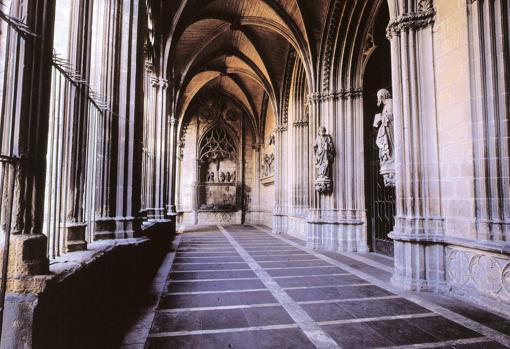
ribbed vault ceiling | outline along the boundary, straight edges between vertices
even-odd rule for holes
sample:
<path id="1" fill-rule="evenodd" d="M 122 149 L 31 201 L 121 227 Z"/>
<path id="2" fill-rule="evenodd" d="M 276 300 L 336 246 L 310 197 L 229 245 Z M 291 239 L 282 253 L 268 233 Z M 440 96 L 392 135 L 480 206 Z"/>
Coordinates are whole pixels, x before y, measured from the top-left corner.
<path id="1" fill-rule="evenodd" d="M 264 123 L 261 114 L 264 95 L 268 94 L 272 114 L 278 110 L 287 59 L 290 50 L 294 49 L 301 60 L 309 67 L 314 65 L 313 59 L 316 55 L 329 0 L 182 0 L 180 1 L 164 1 L 160 4 L 165 14 L 171 13 L 173 16 L 157 18 L 160 32 L 164 32 L 161 50 L 163 54 L 162 69 L 177 82 L 176 95 L 176 111 L 181 118 L 195 96 L 204 89 L 215 88 L 235 97 L 251 115 L 254 121 L 254 126 L 259 132 Z"/>

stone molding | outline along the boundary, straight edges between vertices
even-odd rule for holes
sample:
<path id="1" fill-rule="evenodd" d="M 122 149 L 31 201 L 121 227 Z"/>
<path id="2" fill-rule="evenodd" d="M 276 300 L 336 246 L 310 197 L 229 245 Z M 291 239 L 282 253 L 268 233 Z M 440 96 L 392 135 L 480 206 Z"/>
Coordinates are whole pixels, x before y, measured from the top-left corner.
<path id="1" fill-rule="evenodd" d="M 410 13 L 404 14 L 396 18 L 390 22 L 387 28 L 387 37 L 390 41 L 394 37 L 399 36 L 403 32 L 413 32 L 421 30 L 434 24 L 435 18 L 436 13 L 432 5 L 426 7 L 427 9 L 423 11 L 416 13 Z"/>
<path id="2" fill-rule="evenodd" d="M 359 88 L 354 88 L 350 89 L 336 91 L 317 93 L 313 93 L 308 96 L 308 100 L 310 103 L 317 102 L 335 101 L 339 100 L 356 99 L 363 97 L 363 90 Z"/>
<path id="3" fill-rule="evenodd" d="M 432 244 L 453 245 L 461 247 L 472 248 L 479 250 L 488 252 L 509 255 L 510 257 L 510 244 L 500 242 L 483 240 L 473 240 L 457 237 L 434 234 L 404 234 L 392 232 L 388 235 L 395 241 L 412 242 L 423 244 Z"/>
<path id="4" fill-rule="evenodd" d="M 295 127 L 305 127 L 309 125 L 308 121 L 296 121 L 298 122 L 294 122 L 293 125 Z"/>
<path id="5" fill-rule="evenodd" d="M 285 125 L 280 125 L 282 126 L 278 126 L 275 128 L 275 132 L 280 132 L 278 133 L 286 132 L 288 129 L 289 128 Z"/>
<path id="6" fill-rule="evenodd" d="M 295 49 L 290 49 L 289 53 L 287 58 L 286 67 L 284 78 L 284 91 L 282 107 L 282 121 L 285 126 L 288 122 L 288 116 L 289 102 L 293 72 L 297 57 Z"/>
<path id="7" fill-rule="evenodd" d="M 341 5 L 340 7 L 341 1 L 335 0 L 332 6 L 331 14 L 328 19 L 327 32 L 323 55 L 322 84 L 322 91 L 326 92 L 329 91 L 331 74 L 331 64 L 334 45 L 336 36 L 340 23 Z"/>
<path id="8" fill-rule="evenodd" d="M 166 89 L 168 86 L 168 80 L 166 79 L 161 78 L 153 76 L 150 77 L 150 82 L 152 87 L 159 87 L 163 89 Z"/>

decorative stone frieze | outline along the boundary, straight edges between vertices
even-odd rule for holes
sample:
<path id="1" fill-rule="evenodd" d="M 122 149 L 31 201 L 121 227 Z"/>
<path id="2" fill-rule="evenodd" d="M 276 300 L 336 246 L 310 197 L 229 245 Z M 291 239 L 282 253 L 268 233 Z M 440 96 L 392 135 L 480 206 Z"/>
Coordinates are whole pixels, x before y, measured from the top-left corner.
<path id="1" fill-rule="evenodd" d="M 449 286 L 452 287 L 454 292 L 462 292 L 473 298 L 477 298 L 473 291 L 474 290 L 483 297 L 487 297 L 496 301 L 505 302 L 510 302 L 510 257 L 503 255 L 455 246 L 448 246 L 446 249 L 446 280 Z"/>
<path id="2" fill-rule="evenodd" d="M 403 32 L 418 31 L 429 26 L 433 25 L 435 21 L 435 15 L 436 13 L 432 5 L 432 0 L 426 1 L 420 1 L 420 11 L 416 13 L 410 13 L 404 14 L 396 18 L 390 22 L 387 28 L 387 37 L 390 41 L 394 36 L 399 36 Z"/>
<path id="3" fill-rule="evenodd" d="M 293 123 L 293 126 L 296 127 L 305 127 L 309 125 L 308 121 L 297 121 Z"/>

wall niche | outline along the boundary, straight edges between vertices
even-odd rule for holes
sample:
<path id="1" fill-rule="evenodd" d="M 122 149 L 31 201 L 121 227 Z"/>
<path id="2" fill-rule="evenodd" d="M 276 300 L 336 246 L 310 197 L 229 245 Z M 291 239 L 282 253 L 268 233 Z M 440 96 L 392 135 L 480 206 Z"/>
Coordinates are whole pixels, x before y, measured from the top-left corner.
<path id="1" fill-rule="evenodd" d="M 238 153 L 236 143 L 233 138 L 229 133 L 227 126 L 219 122 L 208 131 L 203 137 L 200 146 L 199 171 L 199 181 L 200 185 L 199 198 L 199 210 L 204 211 L 221 211 L 233 212 L 239 210 L 239 202 L 237 192 L 238 175 L 239 171 L 238 164 Z"/>

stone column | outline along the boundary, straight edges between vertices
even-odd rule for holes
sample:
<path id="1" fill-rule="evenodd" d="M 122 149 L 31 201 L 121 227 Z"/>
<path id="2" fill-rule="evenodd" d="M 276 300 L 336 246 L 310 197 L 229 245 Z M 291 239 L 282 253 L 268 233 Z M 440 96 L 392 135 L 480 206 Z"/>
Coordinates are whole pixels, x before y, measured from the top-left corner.
<path id="1" fill-rule="evenodd" d="M 362 92 L 354 87 L 346 90 L 316 93 L 309 97 L 310 113 L 310 162 L 313 166 L 315 161 L 312 146 L 317 136 L 318 126 L 324 126 L 333 139 L 336 151 L 336 157 L 333 162 L 332 171 L 333 188 L 331 193 L 318 194 L 312 185 L 310 214 L 308 220 L 308 246 L 336 251 L 361 252 L 368 251 L 364 197 L 363 127 L 363 109 Z M 316 174 L 314 169 L 312 180 L 315 180 Z"/>
<path id="2" fill-rule="evenodd" d="M 153 131 L 155 156 L 154 171 L 154 203 L 152 208 L 153 212 L 152 219 L 160 220 L 164 218 L 165 214 L 165 181 L 167 180 L 165 163 L 166 151 L 167 120 L 166 113 L 166 99 L 168 84 L 168 80 L 161 78 L 153 79 L 153 85 L 156 89 L 155 104 L 155 122 Z"/>
<path id="3" fill-rule="evenodd" d="M 141 126 L 143 96 L 141 87 L 142 73 L 141 63 L 143 58 L 142 42 L 139 27 L 141 2 L 137 0 L 122 0 L 122 8 L 120 64 L 118 136 L 117 158 L 116 205 L 116 226 L 115 237 L 120 238 L 127 238 L 135 236 L 140 230 L 140 219 L 138 219 L 140 197 L 139 192 L 139 187 L 141 180 L 139 168 L 135 163 L 139 156 L 135 145 L 140 143 L 135 141 L 141 137 L 137 133 Z"/>
<path id="4" fill-rule="evenodd" d="M 3 313 L 6 320 L 3 325 L 1 346 L 7 348 L 32 347 L 32 335 L 31 328 L 34 304 L 30 299 L 30 294 L 40 286 L 32 276 L 48 273 L 49 265 L 46 253 L 47 243 L 46 236 L 42 234 L 44 205 L 46 161 L 48 134 L 51 81 L 55 0 L 21 0 L 12 3 L 10 15 L 24 23 L 28 32 L 22 37 L 12 29 L 8 31 L 9 51 L 6 72 L 6 85 L 3 104 L 6 112 L 1 115 L 3 126 L 0 130 L 1 154 L 13 160 L 12 165 L 16 172 L 13 191 L 6 189 L 2 198 L 2 229 L 5 233 L 8 222 L 4 210 L 12 205 L 10 247 L 8 252 L 7 297 Z"/>
<path id="5" fill-rule="evenodd" d="M 253 191 L 251 195 L 252 202 L 251 206 L 253 221 L 253 223 L 258 224 L 263 224 L 263 208 L 261 204 L 261 167 L 261 149 L 263 148 L 263 144 L 257 143 L 252 145 L 253 157 L 254 179 L 255 186 Z"/>
<path id="6" fill-rule="evenodd" d="M 435 79 L 433 49 L 433 26 L 435 15 L 432 0 L 424 1 L 413 1 L 395 0 L 390 8 L 391 20 L 387 30 L 392 52 L 392 76 L 395 129 L 396 205 L 397 212 L 394 232 L 388 235 L 395 240 L 395 269 L 392 282 L 407 289 L 418 290 L 436 289 L 444 285 L 444 247 L 434 241 L 441 241 L 443 234 L 443 224 L 439 172 Z"/>
<path id="7" fill-rule="evenodd" d="M 178 149 L 177 134 L 177 120 L 173 115 L 169 119 L 170 130 L 169 131 L 169 142 L 168 140 L 169 148 L 169 153 L 168 160 L 169 158 L 168 183 L 168 190 L 169 194 L 168 200 L 167 215 L 175 217 L 177 213 L 176 206 L 176 186 L 177 176 L 176 172 L 177 168 L 177 153 Z"/>
<path id="8" fill-rule="evenodd" d="M 68 117 L 72 122 L 70 136 L 67 140 L 69 149 L 66 159 L 68 170 L 65 192 L 67 205 L 65 216 L 65 252 L 85 250 L 87 246 L 85 235 L 87 225 L 84 218 L 83 204 L 85 185 L 87 146 L 87 128 L 89 86 L 80 83 L 73 91 L 75 95 L 70 98 L 69 113 Z M 72 2 L 71 15 L 71 25 L 69 55 L 70 62 L 84 81 L 89 81 L 90 71 L 90 55 L 91 29 L 93 9 L 91 2 L 82 0 Z"/>
<path id="9" fill-rule="evenodd" d="M 275 206 L 273 212 L 273 232 L 276 234 L 282 234 L 287 233 L 288 216 L 287 189 L 288 182 L 287 173 L 288 168 L 287 164 L 288 160 L 287 157 L 288 153 L 287 140 L 287 124 L 283 124 L 281 119 L 275 131 L 275 160 L 276 164 L 275 169 Z"/>
<path id="10" fill-rule="evenodd" d="M 101 79 L 100 83 L 101 89 L 100 93 L 105 99 L 107 103 L 107 109 L 104 114 L 101 129 L 100 162 L 98 177 L 98 191 L 96 206 L 96 214 L 94 234 L 94 240 L 115 239 L 116 224 L 117 176 L 117 162 L 119 138 L 118 107 L 118 92 L 117 88 L 120 68 L 118 59 L 119 35 L 119 16 L 121 7 L 119 1 L 109 1 L 103 3 L 104 23 L 97 23 L 104 26 L 104 50 L 100 53 L 101 57 L 93 57 L 93 59 L 100 59 L 102 63 Z"/>

